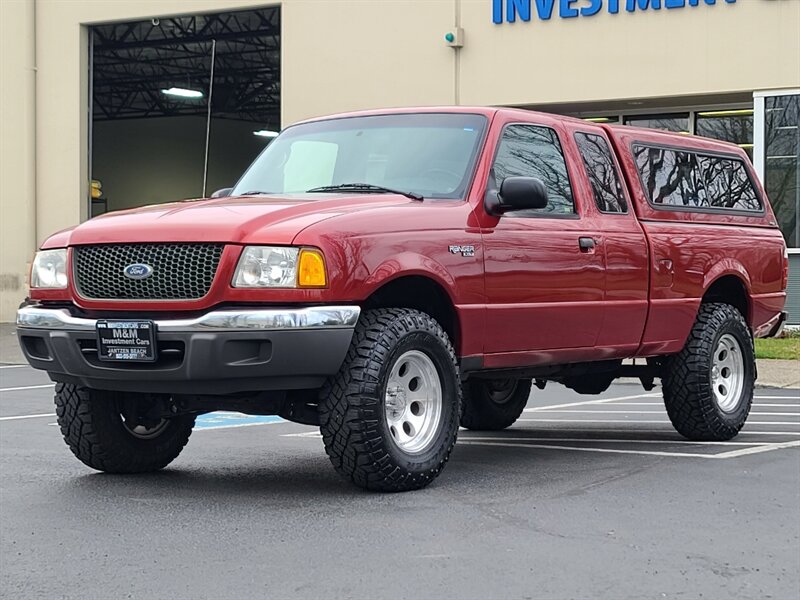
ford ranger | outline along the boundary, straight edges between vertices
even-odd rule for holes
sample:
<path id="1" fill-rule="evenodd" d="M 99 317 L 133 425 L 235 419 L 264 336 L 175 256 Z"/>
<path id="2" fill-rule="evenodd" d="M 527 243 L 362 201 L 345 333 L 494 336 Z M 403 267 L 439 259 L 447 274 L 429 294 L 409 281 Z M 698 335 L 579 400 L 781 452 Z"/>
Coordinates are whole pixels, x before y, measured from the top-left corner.
<path id="1" fill-rule="evenodd" d="M 430 483 L 446 465 L 460 428 L 496 431 L 513 425 L 527 403 L 532 387 L 555 381 L 583 394 L 599 394 L 618 377 L 637 377 L 648 390 L 661 381 L 666 410 L 676 430 L 690 440 L 729 440 L 741 430 L 750 409 L 756 377 L 753 337 L 776 335 L 782 326 L 788 263 L 785 245 L 766 196 L 743 149 L 729 143 L 665 132 L 606 125 L 521 110 L 451 107 L 364 112 L 316 119 L 290 126 L 271 142 L 234 186 L 212 197 L 109 213 L 49 237 L 35 256 L 30 276 L 30 297 L 17 313 L 18 337 L 27 360 L 55 380 L 55 400 L 61 432 L 75 456 L 93 469 L 115 473 L 149 472 L 169 465 L 187 443 L 197 415 L 220 409 L 275 416 L 320 427 L 325 448 L 336 470 L 362 488 L 387 491 L 418 489 Z"/>

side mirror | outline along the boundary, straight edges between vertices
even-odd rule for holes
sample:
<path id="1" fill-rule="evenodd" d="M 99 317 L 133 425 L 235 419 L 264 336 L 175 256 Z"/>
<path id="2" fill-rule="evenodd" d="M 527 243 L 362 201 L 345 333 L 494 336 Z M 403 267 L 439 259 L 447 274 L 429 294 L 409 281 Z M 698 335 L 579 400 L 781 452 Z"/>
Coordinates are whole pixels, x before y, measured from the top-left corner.
<path id="1" fill-rule="evenodd" d="M 507 212 L 531 209 L 541 209 L 546 207 L 548 203 L 548 194 L 546 186 L 539 178 L 516 176 L 505 178 L 502 182 L 499 190 L 487 195 L 485 204 L 488 214 L 499 215 Z"/>
<path id="2" fill-rule="evenodd" d="M 211 194 L 211 198 L 218 198 L 225 197 L 229 196 L 233 188 L 229 187 L 228 188 L 224 188 L 217 190 Z"/>

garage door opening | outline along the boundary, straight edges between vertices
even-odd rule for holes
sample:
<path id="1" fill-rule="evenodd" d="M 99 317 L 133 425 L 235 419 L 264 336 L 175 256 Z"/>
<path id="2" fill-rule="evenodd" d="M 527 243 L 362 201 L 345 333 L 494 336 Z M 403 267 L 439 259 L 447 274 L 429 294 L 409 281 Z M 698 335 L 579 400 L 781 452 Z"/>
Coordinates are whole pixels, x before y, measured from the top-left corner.
<path id="1" fill-rule="evenodd" d="M 197 197 L 231 185 L 280 128 L 280 7 L 255 10 L 162 18 L 94 26 L 90 30 L 91 107 L 90 168 L 93 185 L 90 215 L 144 205 Z"/>

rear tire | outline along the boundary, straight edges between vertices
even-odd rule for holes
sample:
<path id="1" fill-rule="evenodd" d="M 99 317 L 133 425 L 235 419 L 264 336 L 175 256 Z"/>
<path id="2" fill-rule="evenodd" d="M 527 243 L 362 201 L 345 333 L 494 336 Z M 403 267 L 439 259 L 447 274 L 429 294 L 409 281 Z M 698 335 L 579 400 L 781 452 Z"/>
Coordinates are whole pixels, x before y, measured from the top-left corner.
<path id="1" fill-rule="evenodd" d="M 320 427 L 326 451 L 336 471 L 358 486 L 371 490 L 392 492 L 419 489 L 431 483 L 442 471 L 455 444 L 461 405 L 461 391 L 455 354 L 446 333 L 431 316 L 413 309 L 392 308 L 371 310 L 363 313 L 356 327 L 350 349 L 339 373 L 330 379 L 321 392 L 320 405 Z"/>
<path id="2" fill-rule="evenodd" d="M 471 430 L 502 430 L 512 425 L 521 415 L 528 401 L 530 395 L 532 384 L 531 380 L 520 380 L 486 379 L 473 378 L 465 382 L 463 390 L 464 400 L 464 408 L 461 420 L 461 426 Z"/>
<path id="3" fill-rule="evenodd" d="M 58 382 L 56 386 L 55 400 L 58 422 L 65 441 L 75 456 L 85 464 L 94 469 L 110 473 L 138 473 L 156 471 L 166 466 L 178 456 L 189 439 L 195 419 L 194 415 L 175 416 L 147 426 L 140 424 L 129 426 L 122 417 L 122 393 L 96 390 Z"/>
<path id="4" fill-rule="evenodd" d="M 726 441 L 736 436 L 745 423 L 752 403 L 756 373 L 756 368 L 752 336 L 741 313 L 730 304 L 710 303 L 701 306 L 685 347 L 681 352 L 667 359 L 663 381 L 663 392 L 666 409 L 674 428 L 687 439 L 698 441 Z"/>

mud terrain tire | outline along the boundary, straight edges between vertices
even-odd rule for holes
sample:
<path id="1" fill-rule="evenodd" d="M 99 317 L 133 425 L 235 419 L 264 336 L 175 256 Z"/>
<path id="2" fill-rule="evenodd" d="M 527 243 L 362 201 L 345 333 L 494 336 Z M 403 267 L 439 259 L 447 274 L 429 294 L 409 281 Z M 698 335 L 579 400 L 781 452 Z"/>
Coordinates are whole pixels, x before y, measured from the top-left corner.
<path id="1" fill-rule="evenodd" d="M 196 418 L 192 415 L 183 415 L 170 418 L 153 428 L 135 433 L 125 424 L 120 411 L 120 393 L 96 390 L 58 382 L 55 389 L 55 400 L 58 423 L 65 441 L 77 458 L 93 469 L 110 473 L 139 473 L 159 470 L 166 466 L 178 456 L 188 441 Z"/>

